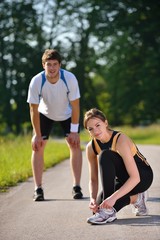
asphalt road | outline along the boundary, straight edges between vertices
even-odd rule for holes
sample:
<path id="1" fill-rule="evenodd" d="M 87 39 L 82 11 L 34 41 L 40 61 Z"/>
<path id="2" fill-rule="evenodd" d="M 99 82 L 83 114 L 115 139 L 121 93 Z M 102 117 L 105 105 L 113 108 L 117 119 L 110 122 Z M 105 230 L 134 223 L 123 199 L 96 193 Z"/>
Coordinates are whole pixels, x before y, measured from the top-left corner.
<path id="1" fill-rule="evenodd" d="M 81 185 L 83 190 L 84 198 L 83 200 L 73 200 L 71 195 L 72 185 L 72 180 L 70 170 L 69 159 L 51 169 L 46 171 L 43 176 L 44 188 L 46 201 L 42 202 L 32 202 L 33 188 L 33 180 L 31 177 L 28 181 L 10 189 L 11 190 L 7 193 L 0 194 L 0 240 L 83 240 L 111 240 L 115 239 L 122 240 L 160 240 L 160 146 L 143 146 L 139 146 L 141 151 L 148 159 L 154 171 L 154 180 L 149 192 L 149 198 L 147 202 L 147 205 L 149 209 L 149 216 L 141 217 L 136 217 L 132 211 L 131 206 L 127 206 L 120 211 L 117 215 L 118 219 L 114 222 L 101 226 L 86 224 L 86 219 L 92 214 L 88 208 L 89 199 L 88 186 L 88 168 L 87 161 L 84 154 L 82 177 Z"/>

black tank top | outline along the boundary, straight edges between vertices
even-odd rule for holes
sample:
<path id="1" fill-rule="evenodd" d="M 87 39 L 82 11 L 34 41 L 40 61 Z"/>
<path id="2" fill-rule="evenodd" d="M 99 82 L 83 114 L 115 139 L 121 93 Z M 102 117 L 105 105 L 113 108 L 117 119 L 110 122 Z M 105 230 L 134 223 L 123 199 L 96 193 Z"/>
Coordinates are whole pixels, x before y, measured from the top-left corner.
<path id="1" fill-rule="evenodd" d="M 104 150 L 113 150 L 113 148 L 114 148 L 116 147 L 114 146 L 115 147 L 111 146 L 115 144 L 113 144 L 114 138 L 114 137 L 116 138 L 115 145 L 116 143 L 121 133 L 117 131 L 113 131 L 112 135 L 109 141 L 105 143 L 103 143 L 99 140 L 95 139 L 92 139 L 92 147 L 95 154 L 97 155 L 99 154 L 96 149 L 95 142 L 94 140 L 96 140 L 97 145 L 98 143 L 98 148 L 100 148 L 99 151 Z M 131 150 L 134 158 L 136 162 L 137 163 L 141 163 L 143 162 L 144 164 L 149 166 L 149 164 L 146 159 L 140 152 L 136 145 L 133 142 L 133 146 Z M 116 133 L 118 136 L 115 137 Z M 114 149 L 114 151 L 115 150 L 117 149 Z"/>
<path id="2" fill-rule="evenodd" d="M 99 140 L 96 139 L 96 140 L 98 144 L 101 149 L 102 150 L 107 149 L 105 150 L 110 150 L 112 145 L 114 136 L 119 132 L 117 131 L 113 131 L 112 135 L 109 141 L 105 143 L 103 143 Z M 94 140 L 92 140 L 92 147 L 94 151 L 94 152 L 97 156 L 99 154 L 97 153 L 95 145 Z"/>

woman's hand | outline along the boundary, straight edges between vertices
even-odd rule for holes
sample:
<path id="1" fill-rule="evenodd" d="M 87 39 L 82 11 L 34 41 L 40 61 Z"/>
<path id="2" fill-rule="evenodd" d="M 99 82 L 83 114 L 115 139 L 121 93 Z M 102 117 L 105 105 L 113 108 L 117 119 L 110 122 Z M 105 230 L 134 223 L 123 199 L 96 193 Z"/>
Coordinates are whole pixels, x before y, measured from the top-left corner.
<path id="1" fill-rule="evenodd" d="M 112 196 L 111 196 L 107 198 L 99 205 L 99 208 L 109 208 L 109 209 L 113 207 L 114 206 L 116 201 L 114 197 Z"/>
<path id="2" fill-rule="evenodd" d="M 98 210 L 98 206 L 95 199 L 91 199 L 90 204 L 89 202 L 89 207 L 92 212 L 96 213 Z"/>

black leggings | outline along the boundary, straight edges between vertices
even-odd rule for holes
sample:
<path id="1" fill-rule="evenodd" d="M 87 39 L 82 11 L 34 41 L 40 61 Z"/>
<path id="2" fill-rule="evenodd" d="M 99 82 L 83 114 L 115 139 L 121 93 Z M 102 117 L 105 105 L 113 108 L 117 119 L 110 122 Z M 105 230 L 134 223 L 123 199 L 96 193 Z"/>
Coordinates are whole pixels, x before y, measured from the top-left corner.
<path id="1" fill-rule="evenodd" d="M 123 160 L 119 154 L 113 151 L 109 150 L 103 150 L 99 156 L 99 163 L 102 186 L 102 190 L 103 189 L 99 196 L 97 200 L 98 204 L 99 204 L 105 199 L 111 195 L 117 190 L 126 182 L 129 177 L 129 176 L 125 167 Z M 152 184 L 153 178 L 153 173 L 151 167 L 145 164 L 141 159 L 137 158 L 136 161 L 137 167 L 139 171 L 140 177 L 140 182 L 127 194 L 121 198 L 117 200 L 114 206 L 117 212 L 118 211 L 125 206 L 129 204 L 130 204 L 130 196 L 146 191 L 150 186 Z"/>

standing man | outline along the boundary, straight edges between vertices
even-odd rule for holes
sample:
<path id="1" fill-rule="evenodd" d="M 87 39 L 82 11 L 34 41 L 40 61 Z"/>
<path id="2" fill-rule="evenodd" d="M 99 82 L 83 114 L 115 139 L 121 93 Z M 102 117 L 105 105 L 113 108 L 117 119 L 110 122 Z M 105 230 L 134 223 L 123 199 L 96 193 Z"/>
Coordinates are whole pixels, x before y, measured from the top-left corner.
<path id="1" fill-rule="evenodd" d="M 42 63 L 44 71 L 34 76 L 30 82 L 27 101 L 30 107 L 30 116 L 34 134 L 32 138 L 32 155 L 31 159 L 35 188 L 33 200 L 36 201 L 44 201 L 44 194 L 42 186 L 42 178 L 44 162 L 44 150 L 51 131 L 52 127 L 55 122 L 59 122 L 64 132 L 64 136 L 66 137 L 66 141 L 70 151 L 70 161 L 73 178 L 73 185 L 72 194 L 74 199 L 80 199 L 84 196 L 81 191 L 80 183 L 82 164 L 82 153 L 80 147 L 79 126 L 80 107 L 79 102 L 80 95 L 78 83 L 76 77 L 71 72 L 61 69 L 61 57 L 57 50 L 47 49 L 42 56 Z"/>

